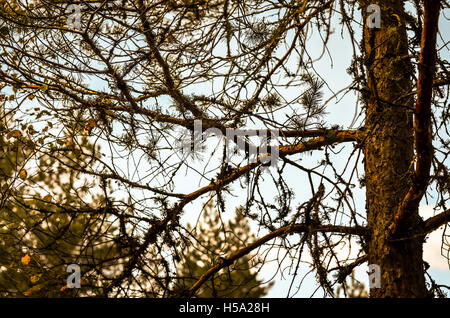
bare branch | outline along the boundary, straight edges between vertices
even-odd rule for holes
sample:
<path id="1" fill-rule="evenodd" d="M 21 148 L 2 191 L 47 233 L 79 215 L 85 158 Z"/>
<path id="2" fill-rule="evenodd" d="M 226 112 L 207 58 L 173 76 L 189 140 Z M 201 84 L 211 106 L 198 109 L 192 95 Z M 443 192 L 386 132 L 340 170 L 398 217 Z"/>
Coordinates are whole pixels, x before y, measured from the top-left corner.
<path id="1" fill-rule="evenodd" d="M 441 226 L 449 222 L 450 222 L 450 210 L 447 210 L 443 212 L 426 220 L 424 225 L 425 229 L 425 233 L 430 233 L 434 231 L 440 227 Z"/>
<path id="2" fill-rule="evenodd" d="M 312 232 L 329 232 L 346 234 L 364 236 L 368 234 L 367 228 L 358 226 L 353 227 L 330 225 L 321 225 L 314 227 L 303 224 L 295 224 L 280 228 L 270 233 L 251 244 L 239 250 L 228 257 L 220 259 L 219 263 L 204 273 L 199 279 L 190 289 L 187 296 L 190 297 L 194 296 L 196 292 L 209 278 L 222 269 L 230 265 L 237 260 L 251 252 L 253 250 L 257 248 L 271 240 L 284 235 L 289 235 L 299 233 Z"/>

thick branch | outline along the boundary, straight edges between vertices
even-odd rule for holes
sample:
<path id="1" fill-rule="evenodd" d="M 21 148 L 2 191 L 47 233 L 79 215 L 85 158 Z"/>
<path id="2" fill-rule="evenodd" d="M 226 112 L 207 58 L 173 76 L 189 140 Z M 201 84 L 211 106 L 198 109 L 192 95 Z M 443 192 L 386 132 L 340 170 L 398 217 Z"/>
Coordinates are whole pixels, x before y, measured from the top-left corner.
<path id="1" fill-rule="evenodd" d="M 425 223 L 425 233 L 430 233 L 437 229 L 441 226 L 449 222 L 450 222 L 450 210 L 447 210 L 443 212 L 426 220 Z"/>
<path id="2" fill-rule="evenodd" d="M 173 207 L 161 221 L 155 223 L 149 228 L 144 237 L 144 241 L 137 250 L 129 261 L 125 266 L 126 270 L 109 285 L 104 289 L 105 296 L 126 277 L 128 277 L 136 265 L 139 258 L 146 250 L 151 243 L 154 242 L 159 234 L 168 228 L 169 224 L 176 221 L 185 205 L 206 193 L 219 189 L 237 179 L 241 176 L 257 167 L 261 164 L 261 160 L 269 154 L 261 154 L 256 161 L 245 166 L 234 170 L 226 176 L 192 193 L 185 195 L 183 199 Z M 279 155 L 282 156 L 290 155 L 317 149 L 321 147 L 341 142 L 351 142 L 356 140 L 361 135 L 360 131 L 347 131 L 335 133 L 331 136 L 315 138 L 311 140 L 301 144 L 279 147 Z M 336 232 L 355 234 L 359 235 L 365 229 L 361 227 L 355 227 L 351 228 L 332 226 L 325 227 L 320 227 L 320 230 L 332 229 Z M 293 229 L 299 230 L 299 227 L 294 226 Z M 271 238 L 264 237 L 268 240 Z"/>
<path id="3" fill-rule="evenodd" d="M 324 146 L 331 145 L 335 143 L 345 142 L 349 142 L 357 140 L 360 133 L 359 131 L 338 131 L 332 136 L 323 137 L 318 137 L 306 142 L 294 145 L 282 146 L 279 147 L 279 156 L 283 157 L 287 155 L 291 155 L 303 152 L 317 149 Z M 221 179 L 217 180 L 202 188 L 185 196 L 184 204 L 189 202 L 210 191 L 216 190 L 230 183 L 260 165 L 262 161 L 266 156 L 270 156 L 270 154 L 263 154 L 259 156 L 257 160 L 242 167 L 234 170 L 229 174 Z"/>
<path id="4" fill-rule="evenodd" d="M 211 268 L 203 274 L 195 284 L 191 287 L 187 296 L 190 297 L 194 296 L 200 287 L 212 276 L 222 269 L 230 265 L 240 258 L 248 254 L 255 249 L 273 239 L 284 235 L 288 235 L 298 233 L 304 233 L 309 231 L 314 232 L 329 232 L 364 236 L 368 234 L 367 228 L 358 226 L 351 227 L 332 225 L 320 225 L 316 227 L 312 227 L 305 224 L 295 224 L 280 228 L 270 233 L 247 246 L 239 250 L 228 257 L 221 259 L 218 264 Z"/>
<path id="5" fill-rule="evenodd" d="M 177 117 L 143 107 L 139 107 L 136 103 L 152 96 L 154 97 L 168 92 L 162 91 L 153 94 L 143 95 L 134 99 L 133 106 L 121 105 L 99 101 L 86 100 L 80 97 L 80 92 L 69 90 L 62 85 L 52 85 L 47 87 L 47 91 L 53 91 L 61 93 L 71 98 L 80 105 L 73 105 L 71 109 L 86 108 L 91 109 L 93 108 L 118 112 L 125 112 L 131 114 L 138 114 L 143 115 L 155 122 L 163 123 L 167 123 L 187 128 L 192 131 L 194 130 L 194 119 L 187 119 Z M 362 141 L 364 137 L 363 130 L 318 129 L 307 129 L 303 130 L 297 129 L 278 129 L 278 135 L 282 138 L 300 138 L 325 137 L 339 135 L 346 135 L 354 141 Z M 0 76 L 1 80 L 13 86 L 18 86 L 24 89 L 31 89 L 36 90 L 41 89 L 44 83 L 27 83 L 18 79 L 14 79 L 9 77 L 0 71 Z M 202 121 L 202 129 L 217 128 L 226 136 L 226 129 L 232 127 L 223 123 L 224 119 L 219 118 L 215 119 L 204 119 Z M 93 91 L 89 92 L 82 91 L 82 94 L 97 95 L 101 93 Z M 115 100 L 119 99 L 116 95 L 106 95 L 107 99 Z"/>
<path id="6" fill-rule="evenodd" d="M 424 0 L 424 25 L 422 33 L 421 51 L 419 63 L 419 77 L 417 85 L 418 96 L 415 107 L 415 118 L 414 122 L 415 136 L 415 148 L 417 157 L 413 183 L 398 209 L 393 222 L 389 227 L 389 235 L 394 235 L 402 222 L 412 211 L 416 210 L 427 188 L 430 176 L 430 171 L 433 153 L 431 125 L 431 111 L 432 97 L 433 79 L 435 71 L 436 53 L 436 40 L 438 28 L 440 5 L 440 1 L 432 0 Z"/>

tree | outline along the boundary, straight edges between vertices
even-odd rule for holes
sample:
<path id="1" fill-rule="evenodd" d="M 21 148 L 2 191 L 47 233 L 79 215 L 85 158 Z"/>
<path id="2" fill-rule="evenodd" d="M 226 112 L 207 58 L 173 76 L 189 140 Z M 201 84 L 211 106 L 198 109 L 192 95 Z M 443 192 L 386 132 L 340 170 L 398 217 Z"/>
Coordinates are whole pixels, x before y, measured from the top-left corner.
<path id="1" fill-rule="evenodd" d="M 85 201 L 90 191 L 90 183 L 81 184 L 75 173 L 69 170 L 48 155 L 39 157 L 34 161 L 39 165 L 30 169 L 29 163 L 37 153 L 38 139 L 45 139 L 31 126 L 23 122 L 17 129 L 13 129 L 17 123 L 11 115 L 2 111 L 0 126 L 1 135 L 0 140 L 0 177 L 2 192 L 0 211 L 0 223 L 2 227 L 0 234 L 0 296 L 5 297 L 72 297 L 78 295 L 98 295 L 104 273 L 94 270 L 100 263 L 104 269 L 114 270 L 122 257 L 111 239 L 115 230 L 114 223 L 95 213 L 95 203 Z M 67 138 L 79 143 L 80 153 L 74 151 L 66 156 L 71 162 L 80 164 L 86 159 L 81 152 L 89 152 L 94 149 L 85 138 L 79 140 Z M 71 289 L 66 283 L 70 274 L 66 270 L 70 263 L 80 266 L 82 288 Z M 100 202 L 105 198 L 97 194 L 93 198 Z"/>
<path id="2" fill-rule="evenodd" d="M 367 298 L 369 295 L 366 286 L 355 278 L 354 272 L 351 272 L 353 273 L 349 275 L 350 281 L 348 284 L 346 280 L 343 285 L 338 287 L 336 292 L 337 296 L 340 296 L 341 292 L 342 291 L 346 297 L 351 298 Z"/>
<path id="3" fill-rule="evenodd" d="M 69 135 L 87 139 L 101 150 L 85 155 L 89 164 L 77 164 L 69 159 L 65 143 L 57 145 L 58 135 L 52 134 L 36 153 L 51 156 L 63 166 L 92 180 L 105 199 L 95 209 L 106 219 L 114 218 L 118 224 L 115 243 L 129 254 L 120 270 L 106 280 L 101 294 L 111 297 L 133 295 L 164 297 L 171 295 L 178 266 L 185 261 L 180 246 L 196 237 L 194 230 L 185 227 L 185 218 L 195 218 L 195 202 L 214 193 L 221 213 L 243 204 L 242 215 L 256 228 L 259 238 L 236 251 L 209 261 L 210 266 L 186 294 L 194 297 L 220 270 L 233 270 L 233 264 L 259 248 L 267 247 L 271 251 L 263 266 L 273 260 L 282 275 L 289 271 L 292 281 L 289 296 L 301 287 L 300 273 L 306 263 L 311 267 L 325 297 L 333 295 L 336 287 L 362 263 L 380 266 L 380 288 L 370 288 L 370 297 L 427 297 L 441 294 L 438 284 L 429 284 L 422 248 L 428 234 L 444 226 L 446 232 L 450 221 L 448 161 L 449 153 L 448 112 L 449 80 L 447 39 L 439 31 L 440 14 L 449 8 L 449 1 L 417 0 L 242 1 L 233 0 L 101 1 L 36 0 L 32 2 L 0 0 L 0 82 L 4 95 L 14 95 L 6 101 L 8 110 L 21 110 L 30 103 L 46 111 L 45 121 L 60 129 L 73 122 Z M 341 66 L 344 60 L 352 81 L 342 85 L 343 73 L 333 81 L 329 65 Z M 419 204 L 433 204 L 437 215 L 423 221 L 419 214 Z M 43 119 L 36 112 L 22 115 L 35 125 Z M 355 103 L 353 117 L 337 121 L 349 113 L 350 101 Z M 271 134 L 257 142 L 254 131 Z M 344 246 L 357 253 L 342 253 Z"/>
<path id="4" fill-rule="evenodd" d="M 223 223 L 217 209 L 214 209 L 213 201 L 209 201 L 204 210 L 203 218 L 196 230 L 188 224 L 188 232 L 195 234 L 195 242 L 190 242 L 183 250 L 186 255 L 177 272 L 179 280 L 175 282 L 174 292 L 180 295 L 189 290 L 208 269 L 214 266 L 218 258 L 228 255 L 244 247 L 257 238 L 251 233 L 248 221 L 243 215 L 243 209 L 237 208 L 235 218 Z M 258 298 L 267 294 L 268 290 L 273 284 L 262 287 L 263 281 L 257 278 L 258 273 L 251 269 L 260 266 L 263 262 L 255 255 L 245 255 L 232 265 L 230 269 L 220 271 L 212 276 L 201 288 L 196 295 L 197 297 Z"/>

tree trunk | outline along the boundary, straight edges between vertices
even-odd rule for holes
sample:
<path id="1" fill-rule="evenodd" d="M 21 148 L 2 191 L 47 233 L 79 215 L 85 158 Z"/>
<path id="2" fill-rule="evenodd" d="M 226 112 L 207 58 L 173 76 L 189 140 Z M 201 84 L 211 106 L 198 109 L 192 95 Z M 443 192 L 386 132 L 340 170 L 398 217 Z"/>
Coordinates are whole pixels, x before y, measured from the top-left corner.
<path id="1" fill-rule="evenodd" d="M 371 288 L 370 297 L 427 297 L 424 274 L 422 252 L 423 236 L 420 235 L 422 223 L 417 209 L 403 222 L 395 239 L 387 239 L 387 228 L 392 222 L 399 205 L 407 193 L 411 183 L 414 154 L 413 113 L 414 99 L 403 97 L 412 91 L 411 77 L 414 72 L 408 53 L 408 44 L 405 21 L 404 1 L 391 0 L 389 1 L 360 1 L 363 6 L 363 16 L 367 19 L 367 5 L 377 3 L 381 8 L 381 29 L 371 28 L 366 23 L 364 31 L 364 43 L 367 84 L 366 105 L 366 128 L 368 136 L 365 142 L 366 203 L 368 226 L 372 232 L 368 247 L 369 264 L 380 265 L 381 275 L 380 288 Z"/>

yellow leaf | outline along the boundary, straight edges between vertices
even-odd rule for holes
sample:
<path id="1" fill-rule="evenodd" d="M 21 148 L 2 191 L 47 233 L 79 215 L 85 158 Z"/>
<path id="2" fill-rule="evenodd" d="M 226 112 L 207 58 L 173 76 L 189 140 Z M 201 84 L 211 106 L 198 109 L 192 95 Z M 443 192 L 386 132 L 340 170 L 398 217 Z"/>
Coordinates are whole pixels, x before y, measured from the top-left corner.
<path id="1" fill-rule="evenodd" d="M 25 265 L 28 265 L 31 259 L 30 255 L 27 253 L 26 255 L 21 258 L 21 262 Z"/>
<path id="2" fill-rule="evenodd" d="M 29 296 L 32 292 L 39 291 L 42 287 L 40 285 L 36 285 L 32 287 L 23 293 L 25 296 Z"/>
<path id="3" fill-rule="evenodd" d="M 37 274 L 39 275 L 34 275 L 30 277 L 31 284 L 32 282 L 33 284 L 37 282 L 41 278 L 42 274 Z"/>
<path id="4" fill-rule="evenodd" d="M 7 225 L 8 229 L 12 229 L 12 230 L 16 229 L 20 227 L 20 224 L 18 223 L 12 223 Z"/>
<path id="5" fill-rule="evenodd" d="M 60 288 L 61 293 L 62 292 L 69 288 L 69 287 L 70 286 L 66 285 Z"/>
<path id="6" fill-rule="evenodd" d="M 51 200 L 52 202 L 52 195 L 48 194 L 45 196 L 44 196 L 43 200 L 46 201 L 50 202 Z"/>
<path id="7" fill-rule="evenodd" d="M 89 132 L 95 127 L 97 126 L 97 123 L 95 119 L 91 118 L 92 119 L 89 119 L 85 127 L 85 129 Z"/>
<path id="8" fill-rule="evenodd" d="M 19 177 L 23 180 L 25 180 L 27 177 L 27 171 L 24 169 L 22 169 L 19 173 Z"/>
<path id="9" fill-rule="evenodd" d="M 30 100 L 33 100 L 35 96 L 32 94 L 28 96 L 29 101 Z"/>
<path id="10" fill-rule="evenodd" d="M 7 135 L 7 137 L 8 139 L 12 137 L 16 138 L 20 138 L 22 135 L 22 133 L 18 130 L 12 130 L 14 131 L 10 131 Z"/>

